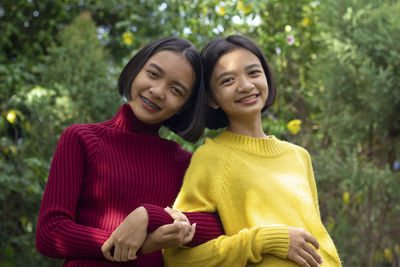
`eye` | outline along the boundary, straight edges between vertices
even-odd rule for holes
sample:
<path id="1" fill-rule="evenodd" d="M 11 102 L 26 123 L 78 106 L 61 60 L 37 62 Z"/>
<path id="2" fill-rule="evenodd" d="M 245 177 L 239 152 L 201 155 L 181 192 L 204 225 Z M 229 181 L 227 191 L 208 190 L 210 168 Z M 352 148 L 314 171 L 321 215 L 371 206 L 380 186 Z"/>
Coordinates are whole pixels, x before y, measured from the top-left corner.
<path id="1" fill-rule="evenodd" d="M 151 70 L 147 70 L 147 72 L 149 75 L 150 76 L 154 78 L 158 78 L 159 76 L 157 72 Z"/>
<path id="2" fill-rule="evenodd" d="M 256 69 L 257 70 L 253 70 L 249 72 L 249 75 L 252 76 L 256 76 L 262 73 L 261 71 Z"/>
<path id="3" fill-rule="evenodd" d="M 175 87 L 171 87 L 172 90 L 174 94 L 181 96 L 183 96 L 182 92 L 179 88 Z"/>
<path id="4" fill-rule="evenodd" d="M 230 84 L 235 80 L 232 78 L 226 78 L 222 80 L 221 83 L 222 85 L 226 85 Z"/>

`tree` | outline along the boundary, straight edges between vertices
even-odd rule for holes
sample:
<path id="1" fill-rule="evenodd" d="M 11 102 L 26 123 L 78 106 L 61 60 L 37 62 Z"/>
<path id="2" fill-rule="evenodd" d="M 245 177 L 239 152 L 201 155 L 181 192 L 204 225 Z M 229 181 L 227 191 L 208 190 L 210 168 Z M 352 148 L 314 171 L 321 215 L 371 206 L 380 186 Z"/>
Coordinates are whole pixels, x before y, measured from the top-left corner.
<path id="1" fill-rule="evenodd" d="M 326 207 L 325 213 L 340 214 L 340 220 L 331 218 L 331 231 L 337 239 L 337 243 L 346 265 L 357 266 L 373 266 L 377 263 L 391 262 L 400 236 L 400 201 L 400 174 L 394 170 L 394 161 L 399 158 L 400 132 L 400 79 L 398 73 L 400 66 L 400 19 L 397 15 L 400 11 L 400 4 L 395 1 L 327 1 L 321 8 L 321 39 L 327 49 L 320 56 L 319 63 L 314 70 L 315 79 L 314 88 L 317 98 L 312 100 L 320 111 L 318 120 L 320 149 L 317 161 L 319 175 L 324 182 L 323 186 L 322 205 Z M 337 201 L 342 192 L 344 202 Z"/>

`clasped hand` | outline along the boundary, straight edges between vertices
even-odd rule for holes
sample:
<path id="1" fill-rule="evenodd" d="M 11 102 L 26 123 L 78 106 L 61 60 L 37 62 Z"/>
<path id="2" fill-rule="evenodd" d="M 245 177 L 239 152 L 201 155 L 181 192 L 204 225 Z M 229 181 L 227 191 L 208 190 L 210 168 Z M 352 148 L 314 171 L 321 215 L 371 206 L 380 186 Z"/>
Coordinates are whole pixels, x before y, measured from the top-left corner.
<path id="1" fill-rule="evenodd" d="M 148 217 L 147 210 L 141 206 L 131 212 L 104 243 L 101 249 L 105 258 L 111 261 L 123 262 L 137 259 L 136 255 L 140 247 L 143 254 L 147 254 L 160 249 L 166 248 L 179 247 L 191 241 L 194 235 L 196 224 L 190 225 L 189 221 L 183 213 L 167 208 L 165 209 L 175 221 L 171 224 L 164 225 L 147 235 Z M 114 251 L 113 256 L 110 252 L 114 246 Z"/>
<path id="2" fill-rule="evenodd" d="M 288 227 L 290 242 L 288 255 L 288 259 L 289 259 L 304 267 L 318 267 L 323 261 L 320 255 L 316 251 L 319 247 L 318 241 L 310 234 L 301 228 L 292 227 Z"/>

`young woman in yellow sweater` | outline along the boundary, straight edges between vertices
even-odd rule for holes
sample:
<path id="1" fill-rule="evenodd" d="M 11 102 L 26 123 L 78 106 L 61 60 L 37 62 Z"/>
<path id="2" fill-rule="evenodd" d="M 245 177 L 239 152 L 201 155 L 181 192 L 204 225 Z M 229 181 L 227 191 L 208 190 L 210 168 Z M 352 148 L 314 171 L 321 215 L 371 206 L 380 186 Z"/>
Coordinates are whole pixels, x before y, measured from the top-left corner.
<path id="1" fill-rule="evenodd" d="M 298 146 L 265 134 L 262 127 L 261 113 L 273 104 L 276 92 L 274 79 L 267 62 L 258 46 L 247 38 L 239 35 L 233 35 L 226 38 L 216 38 L 203 48 L 202 54 L 205 71 L 205 82 L 209 99 L 210 110 L 207 116 L 207 127 L 212 129 L 228 127 L 214 139 L 208 139 L 194 154 L 184 180 L 183 186 L 174 205 L 175 209 L 191 212 L 218 212 L 226 234 L 194 248 L 180 248 L 164 250 L 165 266 L 189 266 L 193 267 L 226 266 L 232 267 L 255 266 L 341 266 L 336 249 L 320 218 L 317 193 L 310 157 L 306 150 Z"/>

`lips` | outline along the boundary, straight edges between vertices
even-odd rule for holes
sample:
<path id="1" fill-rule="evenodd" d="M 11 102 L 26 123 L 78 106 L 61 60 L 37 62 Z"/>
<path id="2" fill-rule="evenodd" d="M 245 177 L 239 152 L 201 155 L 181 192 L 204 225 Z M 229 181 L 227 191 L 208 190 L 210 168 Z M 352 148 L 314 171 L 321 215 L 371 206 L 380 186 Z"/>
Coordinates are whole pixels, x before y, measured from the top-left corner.
<path id="1" fill-rule="evenodd" d="M 255 95 L 250 95 L 242 98 L 236 101 L 236 102 L 240 103 L 249 101 L 254 99 L 258 97 L 260 95 L 256 94 L 253 94 Z"/>
<path id="2" fill-rule="evenodd" d="M 140 96 L 141 100 L 149 107 L 155 110 L 160 110 L 162 109 L 148 99 L 142 96 Z"/>

